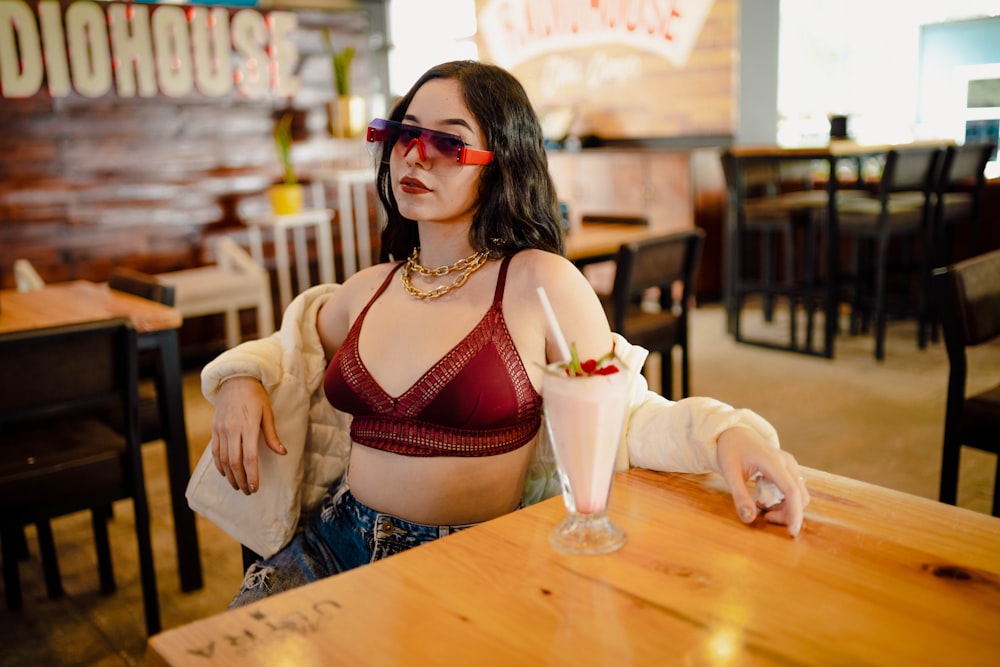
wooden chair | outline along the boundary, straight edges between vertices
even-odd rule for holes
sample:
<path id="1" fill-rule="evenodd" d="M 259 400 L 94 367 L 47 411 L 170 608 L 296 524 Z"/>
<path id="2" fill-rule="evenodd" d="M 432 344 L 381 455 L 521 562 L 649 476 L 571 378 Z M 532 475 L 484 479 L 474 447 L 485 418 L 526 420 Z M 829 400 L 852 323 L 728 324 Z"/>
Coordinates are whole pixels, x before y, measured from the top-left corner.
<path id="1" fill-rule="evenodd" d="M 935 196 L 932 267 L 940 268 L 981 253 L 982 241 L 981 202 L 985 184 L 985 167 L 997 149 L 995 143 L 967 143 L 947 147 L 942 158 Z M 939 338 L 939 320 L 932 303 L 930 339 L 936 343 Z M 964 236 L 966 243 L 960 248 L 957 241 Z"/>
<path id="2" fill-rule="evenodd" d="M 231 348 L 240 343 L 242 338 L 239 314 L 242 309 L 252 309 L 256 310 L 257 332 L 259 337 L 270 335 L 274 330 L 274 320 L 270 280 L 267 270 L 256 263 L 246 251 L 229 238 L 219 237 L 216 247 L 217 263 L 213 265 L 157 274 L 157 280 L 175 289 L 175 307 L 186 317 L 192 317 L 224 313 L 227 346 Z"/>
<path id="3" fill-rule="evenodd" d="M 147 634 L 156 634 L 161 626 L 136 408 L 137 358 L 136 332 L 127 319 L 116 319 L 0 335 L 0 432 L 0 529 L 7 608 L 18 609 L 22 606 L 18 559 L 13 549 L 23 525 L 132 498 Z M 112 571 L 105 522 L 94 520 L 94 530 L 104 536 L 97 550 L 102 589 L 106 589 L 105 573 Z M 121 411 L 126 428 L 122 434 L 111 428 L 104 419 L 109 411 Z"/>
<path id="4" fill-rule="evenodd" d="M 851 333 L 866 329 L 870 317 L 874 317 L 875 359 L 882 361 L 885 356 L 885 331 L 889 313 L 890 243 L 900 239 L 904 248 L 903 259 L 896 266 L 908 299 L 915 284 L 915 306 L 905 305 L 902 312 L 915 313 L 918 323 L 918 346 L 924 348 L 930 331 L 930 292 L 933 200 L 941 148 L 926 146 L 888 151 L 876 195 L 869 197 L 849 196 L 838 202 L 838 230 L 841 238 L 848 239 L 855 250 L 849 282 L 852 306 Z"/>
<path id="5" fill-rule="evenodd" d="M 935 248 L 939 251 L 936 256 L 935 267 L 943 267 L 953 262 L 980 254 L 982 248 L 981 203 L 985 182 L 985 169 L 996 150 L 996 143 L 967 143 L 947 147 L 943 156 L 936 190 L 935 211 Z M 964 252 L 957 252 L 955 245 L 955 227 L 964 223 L 968 225 L 968 244 Z"/>
<path id="6" fill-rule="evenodd" d="M 727 240 L 730 248 L 727 293 L 727 312 L 728 326 L 736 341 L 794 351 L 808 352 L 812 350 L 814 302 L 817 294 L 819 226 L 816 215 L 827 207 L 827 191 L 811 189 L 811 160 L 781 160 L 767 156 L 737 157 L 727 150 L 720 155 L 727 187 L 727 211 L 735 237 Z M 788 344 L 748 338 L 743 330 L 741 318 L 747 297 L 761 295 L 764 322 L 773 323 L 776 304 L 782 299 L 787 301 L 789 314 Z M 806 339 L 803 345 L 799 339 L 797 314 L 799 305 L 806 307 L 807 321 Z M 755 249 L 759 252 L 755 260 L 750 253 Z M 801 242 L 804 251 L 797 251 Z"/>
<path id="7" fill-rule="evenodd" d="M 165 283 L 155 276 L 134 269 L 123 267 L 114 268 L 108 280 L 108 286 L 113 289 L 134 295 L 172 307 L 175 303 L 175 286 Z"/>
<path id="8" fill-rule="evenodd" d="M 155 379 L 159 373 L 155 355 L 144 354 L 140 350 L 138 399 L 140 420 L 140 438 L 143 443 L 159 439 L 163 437 L 158 394 L 155 384 Z M 163 283 L 155 276 L 133 269 L 120 267 L 113 270 L 108 280 L 108 284 L 110 288 L 173 307 L 175 303 L 175 286 Z"/>
<path id="9" fill-rule="evenodd" d="M 949 372 L 939 497 L 941 501 L 952 504 L 956 502 L 961 447 L 965 445 L 997 454 L 998 458 L 992 509 L 992 515 L 1000 517 L 1000 382 L 986 390 L 967 396 L 969 369 L 967 354 L 968 348 L 1000 340 L 1000 249 L 934 271 L 935 294 L 949 360 Z M 1000 378 L 993 377 L 991 382 L 997 382 Z"/>
<path id="10" fill-rule="evenodd" d="M 673 356 L 676 347 L 681 349 L 681 369 L 680 396 L 685 397 L 690 394 L 689 329 L 689 312 L 694 295 L 694 284 L 705 237 L 705 232 L 697 228 L 621 245 L 617 257 L 613 289 L 610 295 L 601 296 L 611 327 L 631 342 L 662 355 L 662 394 L 669 399 L 674 397 Z M 650 301 L 650 294 L 656 294 L 656 301 Z"/>

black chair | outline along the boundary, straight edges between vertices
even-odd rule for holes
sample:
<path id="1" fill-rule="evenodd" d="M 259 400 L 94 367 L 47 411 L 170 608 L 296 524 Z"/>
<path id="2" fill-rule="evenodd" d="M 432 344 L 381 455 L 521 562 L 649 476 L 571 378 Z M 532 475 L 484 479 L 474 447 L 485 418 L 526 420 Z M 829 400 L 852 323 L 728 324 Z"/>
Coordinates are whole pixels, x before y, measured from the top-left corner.
<path id="1" fill-rule="evenodd" d="M 933 268 L 945 267 L 953 263 L 980 254 L 982 246 L 981 202 L 985 184 L 985 169 L 996 150 L 996 143 L 968 143 L 947 147 L 941 161 L 935 199 L 934 217 Z M 938 313 L 931 311 L 931 340 L 937 343 L 939 330 Z M 961 248 L 958 240 L 964 238 L 965 243 Z"/>
<path id="2" fill-rule="evenodd" d="M 992 515 L 1000 517 L 1000 382 L 987 390 L 967 395 L 969 370 L 967 348 L 994 341 L 1000 341 L 1000 249 L 958 263 L 935 271 L 934 280 L 935 294 L 949 360 L 949 374 L 939 497 L 941 501 L 952 504 L 956 502 L 961 447 L 965 445 L 996 454 L 998 458 L 992 509 Z"/>
<path id="3" fill-rule="evenodd" d="M 727 325 L 736 341 L 794 351 L 812 352 L 814 303 L 818 296 L 818 257 L 819 227 L 815 213 L 824 209 L 828 202 L 827 190 L 811 188 L 812 159 L 787 160 L 766 156 L 737 157 L 727 149 L 720 156 L 727 187 L 727 214 L 731 221 L 728 226 L 734 236 L 726 241 L 730 249 L 727 291 Z M 772 324 L 777 303 L 783 299 L 787 301 L 789 314 L 788 343 L 749 338 L 743 329 L 741 319 L 748 296 L 761 296 L 764 322 Z M 797 313 L 800 305 L 806 309 L 807 319 L 806 341 L 800 342 Z"/>
<path id="4" fill-rule="evenodd" d="M 965 143 L 967 144 L 947 146 L 943 157 L 937 186 L 935 206 L 935 247 L 938 251 L 935 267 L 943 267 L 960 260 L 980 254 L 982 247 L 981 202 L 985 183 L 985 170 L 987 164 L 996 152 L 996 143 Z M 967 224 L 967 246 L 965 252 L 960 252 L 955 246 L 956 226 Z"/>
<path id="5" fill-rule="evenodd" d="M 140 442 L 145 443 L 160 439 L 163 435 L 160 405 L 155 383 L 158 372 L 159 357 L 151 351 L 140 349 L 139 354 L 137 403 L 139 414 Z M 108 282 L 111 288 L 170 306 L 174 304 L 175 287 L 158 282 L 154 276 L 132 269 L 120 267 L 113 270 Z M 101 556 L 100 561 L 101 592 L 109 593 L 115 590 L 116 584 L 108 555 L 109 547 L 106 522 L 113 517 L 113 507 L 109 504 L 91 508 L 94 531 L 95 546 Z M 40 521 L 36 523 L 39 540 L 39 550 L 44 570 L 48 595 L 53 599 L 63 594 L 58 565 L 58 558 L 51 535 L 51 527 L 47 521 Z M 108 422 L 118 432 L 124 434 L 126 428 L 121 411 L 112 411 L 108 416 Z"/>
<path id="6" fill-rule="evenodd" d="M 143 443 L 161 439 L 163 435 L 160 404 L 154 379 L 159 375 L 158 356 L 148 351 L 140 350 L 139 363 L 139 392 L 140 438 Z M 108 284 L 110 288 L 173 307 L 175 303 L 175 287 L 161 282 L 154 276 L 134 269 L 120 267 L 114 269 L 109 277 Z"/>
<path id="7" fill-rule="evenodd" d="M 17 547 L 24 525 L 31 523 L 46 525 L 51 518 L 106 505 L 121 499 L 132 498 L 147 633 L 156 634 L 161 626 L 139 435 L 136 400 L 137 366 L 136 332 L 128 320 L 118 319 L 0 335 L 0 368 L 4 369 L 0 385 L 0 531 L 7 606 L 13 610 L 22 606 Z M 94 530 L 99 536 L 97 553 L 102 592 L 108 588 L 111 558 L 105 522 L 94 517 Z M 124 429 L 122 433 L 110 427 L 105 416 L 112 411 L 121 412 Z"/>
<path id="8" fill-rule="evenodd" d="M 888 151 L 876 194 L 870 197 L 848 196 L 837 202 L 839 236 L 852 242 L 854 255 L 849 280 L 851 304 L 851 334 L 868 329 L 869 320 L 874 317 L 875 358 L 882 361 L 885 356 L 885 331 L 890 309 L 888 301 L 890 274 L 898 278 L 896 282 L 907 301 L 895 311 L 908 315 L 915 314 L 918 321 L 918 346 L 924 348 L 930 331 L 931 290 L 930 285 L 932 262 L 930 249 L 933 243 L 933 205 L 941 148 L 923 146 Z M 890 266 L 890 244 L 898 240 L 902 248 L 896 261 Z"/>
<path id="9" fill-rule="evenodd" d="M 633 343 L 662 355 L 662 395 L 673 399 L 673 353 L 675 346 L 681 349 L 681 398 L 690 394 L 689 329 L 689 314 L 694 295 L 694 284 L 705 237 L 704 231 L 697 228 L 622 245 L 618 252 L 612 293 L 601 297 L 612 329 Z M 657 299 L 651 303 L 649 297 L 654 294 Z"/>
<path id="10" fill-rule="evenodd" d="M 109 287 L 113 289 L 131 294 L 172 307 L 175 303 L 175 286 L 161 282 L 154 276 L 134 269 L 123 267 L 114 268 L 108 280 Z"/>

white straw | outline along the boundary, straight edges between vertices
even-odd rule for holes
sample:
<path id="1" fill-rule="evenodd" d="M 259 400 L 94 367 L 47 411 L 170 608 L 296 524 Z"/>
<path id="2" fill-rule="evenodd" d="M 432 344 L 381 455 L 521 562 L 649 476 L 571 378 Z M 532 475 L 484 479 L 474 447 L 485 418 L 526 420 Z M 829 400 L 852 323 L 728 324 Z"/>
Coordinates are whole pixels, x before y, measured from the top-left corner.
<path id="1" fill-rule="evenodd" d="M 538 286 L 537 292 L 548 322 L 550 328 L 556 340 L 556 342 L 562 356 L 562 362 L 569 362 L 571 357 L 570 351 L 551 306 L 546 293 L 544 287 Z"/>

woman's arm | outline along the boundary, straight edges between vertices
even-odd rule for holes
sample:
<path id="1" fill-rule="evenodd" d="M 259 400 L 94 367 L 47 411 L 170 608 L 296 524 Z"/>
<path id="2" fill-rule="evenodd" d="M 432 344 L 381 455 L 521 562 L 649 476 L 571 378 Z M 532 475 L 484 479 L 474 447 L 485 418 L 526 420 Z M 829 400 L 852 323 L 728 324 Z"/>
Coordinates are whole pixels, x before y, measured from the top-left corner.
<path id="1" fill-rule="evenodd" d="M 259 441 L 262 434 L 266 447 L 283 456 L 287 450 L 281 440 L 272 407 L 274 396 L 281 392 L 308 396 L 322 377 L 325 361 L 324 347 L 317 331 L 317 318 L 321 308 L 339 290 L 337 285 L 321 285 L 302 292 L 286 309 L 280 330 L 266 338 L 247 342 L 224 352 L 202 370 L 202 392 L 216 406 L 213 418 L 211 449 L 216 468 L 234 488 L 251 495 L 259 488 Z M 294 407 L 301 415 L 283 415 L 281 419 L 307 419 L 309 405 L 305 403 Z"/>

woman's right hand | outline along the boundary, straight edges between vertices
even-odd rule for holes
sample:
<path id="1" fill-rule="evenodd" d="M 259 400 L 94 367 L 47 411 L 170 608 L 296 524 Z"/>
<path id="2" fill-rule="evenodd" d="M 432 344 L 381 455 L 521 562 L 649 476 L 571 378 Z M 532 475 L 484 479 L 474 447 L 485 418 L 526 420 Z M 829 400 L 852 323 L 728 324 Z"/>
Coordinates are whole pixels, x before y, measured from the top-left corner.
<path id="1" fill-rule="evenodd" d="M 268 448 L 281 456 L 287 453 L 276 432 L 274 418 L 268 395 L 258 379 L 250 377 L 237 377 L 224 381 L 217 394 L 213 419 L 211 449 L 217 470 L 226 477 L 232 487 L 249 495 L 259 490 L 258 449 L 259 434 L 263 431 L 264 441 Z"/>

